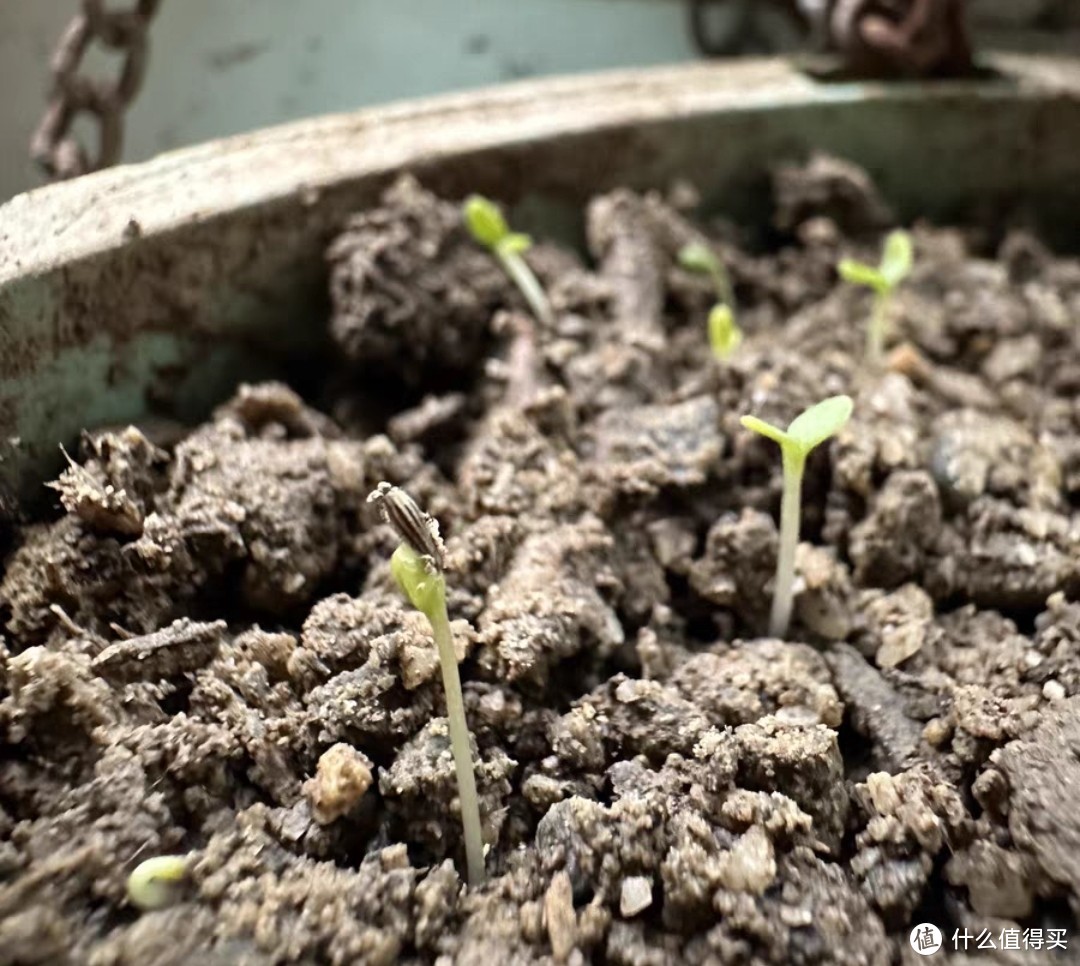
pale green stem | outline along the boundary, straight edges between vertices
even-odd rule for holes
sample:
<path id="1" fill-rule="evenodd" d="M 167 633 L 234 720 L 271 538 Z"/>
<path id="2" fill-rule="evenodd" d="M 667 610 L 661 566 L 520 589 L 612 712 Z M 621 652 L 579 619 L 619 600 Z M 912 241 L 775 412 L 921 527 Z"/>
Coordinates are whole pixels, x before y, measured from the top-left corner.
<path id="1" fill-rule="evenodd" d="M 769 633 L 772 637 L 783 638 L 788 630 L 792 611 L 796 547 L 799 539 L 801 506 L 801 487 L 806 454 L 784 446 L 783 451 L 783 492 L 781 508 L 780 537 Z"/>
<path id="2" fill-rule="evenodd" d="M 507 252 L 495 247 L 495 254 L 504 270 L 522 294 L 536 319 L 548 330 L 554 329 L 555 321 L 553 311 L 543 288 L 524 258 L 516 252 Z"/>
<path id="3" fill-rule="evenodd" d="M 479 804 L 473 767 L 469 732 L 467 726 L 459 673 L 452 631 L 444 605 L 428 615 L 439 654 L 446 699 L 451 747 L 455 763 L 463 828 L 469 885 L 475 887 L 483 883 L 485 875 Z"/>
<path id="4" fill-rule="evenodd" d="M 875 293 L 871 316 L 867 331 L 867 358 L 870 365 L 876 368 L 881 366 L 884 356 L 884 346 L 887 332 L 889 307 L 891 293 L 887 292 Z"/>
<path id="5" fill-rule="evenodd" d="M 713 283 L 720 301 L 728 306 L 734 314 L 735 310 L 734 295 L 729 274 L 723 265 L 718 260 L 711 271 Z"/>

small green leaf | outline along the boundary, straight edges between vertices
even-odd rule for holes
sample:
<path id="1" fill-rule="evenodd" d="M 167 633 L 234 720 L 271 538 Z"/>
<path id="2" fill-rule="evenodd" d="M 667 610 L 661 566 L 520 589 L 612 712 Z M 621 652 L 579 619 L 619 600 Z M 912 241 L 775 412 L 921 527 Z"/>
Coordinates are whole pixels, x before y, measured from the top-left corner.
<path id="1" fill-rule="evenodd" d="M 895 230 L 888 235 L 884 247 L 883 255 L 880 267 L 880 274 L 886 282 L 890 289 L 894 288 L 910 273 L 913 262 L 913 247 L 910 235 L 902 230 Z"/>
<path id="2" fill-rule="evenodd" d="M 480 195 L 471 195 L 466 200 L 462 208 L 465 225 L 475 240 L 486 247 L 493 249 L 504 240 L 509 233 L 508 225 L 500 209 L 495 203 Z"/>
<path id="3" fill-rule="evenodd" d="M 722 268 L 716 255 L 706 244 L 698 242 L 692 242 L 683 246 L 678 253 L 678 262 L 680 266 L 689 271 L 701 274 L 713 274 Z"/>
<path id="4" fill-rule="evenodd" d="M 740 418 L 741 425 L 745 428 L 761 435 L 774 441 L 783 447 L 789 446 L 792 442 L 787 433 L 775 426 L 751 415 L 745 415 Z"/>
<path id="5" fill-rule="evenodd" d="M 736 323 L 733 312 L 730 307 L 724 304 L 717 304 L 710 312 L 708 319 L 708 330 L 710 343 L 714 356 L 722 362 L 726 362 L 737 350 L 743 339 L 743 333 Z"/>
<path id="6" fill-rule="evenodd" d="M 420 554 L 406 543 L 402 543 L 395 551 L 391 559 L 391 572 L 400 588 L 413 606 L 433 620 L 433 614 L 437 615 L 445 609 L 445 580 L 431 563 L 430 559 Z"/>
<path id="7" fill-rule="evenodd" d="M 808 453 L 822 442 L 837 433 L 847 422 L 852 414 L 853 402 L 848 395 L 838 395 L 824 400 L 806 410 L 792 421 L 787 430 L 787 436 L 799 445 L 804 453 Z"/>
<path id="8" fill-rule="evenodd" d="M 532 247 L 532 240 L 529 235 L 521 233 L 512 232 L 505 235 L 497 244 L 498 250 L 504 254 L 513 255 L 521 254 L 528 250 Z"/>
<path id="9" fill-rule="evenodd" d="M 837 266 L 840 276 L 849 283 L 868 287 L 877 292 L 887 291 L 889 287 L 888 282 L 877 268 L 852 259 L 842 259 Z"/>

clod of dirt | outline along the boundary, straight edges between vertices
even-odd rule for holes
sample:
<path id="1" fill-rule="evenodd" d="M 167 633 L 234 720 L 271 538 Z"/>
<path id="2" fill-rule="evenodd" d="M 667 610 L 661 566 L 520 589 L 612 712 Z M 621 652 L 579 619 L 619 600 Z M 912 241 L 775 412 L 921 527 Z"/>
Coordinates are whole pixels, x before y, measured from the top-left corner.
<path id="1" fill-rule="evenodd" d="M 943 529 L 937 549 L 938 555 L 929 565 L 924 584 L 935 599 L 964 598 L 983 606 L 1002 608 L 1041 608 L 1052 593 L 1063 590 L 1073 595 L 1080 586 L 1080 527 L 1074 518 L 1061 513 L 1017 507 L 1007 501 L 983 497 L 969 507 L 964 517 Z"/>
<path id="2" fill-rule="evenodd" d="M 178 448 L 167 501 L 173 510 L 150 518 L 134 551 L 152 567 L 175 552 L 198 553 L 201 560 L 217 560 L 212 573 L 233 562 L 242 565 L 241 588 L 250 605 L 275 614 L 310 598 L 319 582 L 331 572 L 337 560 L 341 515 L 344 511 L 329 460 L 328 443 L 322 438 L 275 441 L 248 438 L 224 421 L 210 429 L 191 436 Z"/>
<path id="3" fill-rule="evenodd" d="M 670 679 L 670 685 L 708 715 L 710 722 L 719 726 L 752 723 L 768 715 L 837 727 L 842 720 L 843 708 L 832 685 L 830 672 L 818 651 L 806 645 L 785 643 L 777 640 L 761 639 L 738 644 L 730 648 L 719 646 L 708 652 L 692 656 L 676 669 Z"/>
<path id="4" fill-rule="evenodd" d="M 593 461 L 603 467 L 603 477 L 621 492 L 647 494 L 664 487 L 691 487 L 704 482 L 720 457 L 724 444 L 719 429 L 719 409 L 714 399 L 706 396 L 669 406 L 651 406 L 611 410 L 603 414 L 594 425 Z"/>
<path id="5" fill-rule="evenodd" d="M 1074 915 L 1080 914 L 1080 822 L 1073 804 L 1073 789 L 1080 780 L 1080 699 L 1070 698 L 1046 710 L 1036 728 L 1021 739 L 1011 742 L 991 756 L 990 767 L 999 778 L 995 783 L 981 776 L 979 798 L 997 826 L 1007 829 L 1015 858 L 998 857 L 1027 874 L 1016 877 L 999 873 L 983 882 L 997 886 L 990 895 L 984 887 L 984 903 L 992 907 L 1005 905 L 1022 916 L 1025 894 L 1019 883 L 1030 881 L 1029 889 L 1037 895 L 1059 895 L 1067 899 Z M 962 866 L 953 873 L 968 880 Z"/>
<path id="6" fill-rule="evenodd" d="M 436 370 L 464 370 L 474 368 L 484 352 L 491 318 L 496 309 L 519 298 L 494 258 L 467 235 L 459 208 L 423 189 L 413 177 L 403 176 L 385 192 L 379 205 L 354 216 L 327 252 L 333 310 L 329 331 L 347 359 L 381 367 L 413 383 Z"/>
<path id="7" fill-rule="evenodd" d="M 851 632 L 853 586 L 847 566 L 837 558 L 833 551 L 802 543 L 796 547 L 796 575 L 794 611 L 799 624 L 819 640 L 834 641 L 846 639 Z"/>
<path id="8" fill-rule="evenodd" d="M 831 849 L 837 848 L 845 826 L 849 804 L 843 781 L 843 765 L 835 731 L 823 725 L 791 725 L 776 716 L 767 716 L 754 723 L 741 725 L 734 730 L 740 753 L 739 782 L 743 787 L 755 790 L 777 790 L 794 801 L 803 810 L 813 817 L 815 832 L 824 844 Z"/>
<path id="9" fill-rule="evenodd" d="M 562 519 L 580 513 L 584 508 L 580 465 L 576 454 L 561 440 L 549 438 L 526 414 L 516 410 L 497 409 L 485 424 L 485 432 L 474 439 L 463 458 L 458 473 L 458 483 L 463 502 L 473 518 L 488 515 Z"/>
<path id="10" fill-rule="evenodd" d="M 882 669 L 897 667 L 920 652 L 931 636 L 934 607 L 931 599 L 918 585 L 907 583 L 893 592 L 873 597 L 862 610 L 869 634 L 864 653 L 873 653 L 875 662 Z"/>
<path id="11" fill-rule="evenodd" d="M 391 766 L 380 774 L 379 788 L 392 819 L 396 838 L 414 844 L 422 844 L 431 854 L 441 858 L 455 850 L 460 836 L 460 811 L 457 782 L 446 719 L 434 718 L 404 744 Z M 473 755 L 484 840 L 490 843 L 497 842 L 511 788 L 509 780 L 517 763 L 498 748 L 479 756 L 473 749 Z"/>
<path id="12" fill-rule="evenodd" d="M 705 543 L 704 556 L 693 562 L 689 572 L 690 586 L 711 604 L 733 610 L 750 627 L 764 627 L 771 601 L 767 588 L 775 569 L 776 550 L 778 543 L 777 529 L 772 517 L 762 512 L 746 509 L 738 515 L 724 514 L 709 529 Z"/>
<path id="13" fill-rule="evenodd" d="M 97 532 L 133 536 L 141 534 L 144 519 L 152 506 L 155 491 L 160 485 L 160 470 L 166 461 L 166 455 L 158 449 L 134 426 L 119 432 L 84 436 L 85 462 L 81 465 L 69 459 L 69 465 L 52 487 L 58 491 L 64 508 Z"/>
<path id="14" fill-rule="evenodd" d="M 604 555 L 610 550 L 611 540 L 598 520 L 586 518 L 576 525 L 567 525 L 530 536 L 521 544 L 505 577 L 491 593 L 488 605 L 480 619 L 481 665 L 500 680 L 530 680 L 543 685 L 553 665 L 586 649 L 596 657 L 602 657 L 624 642 L 624 631 L 615 613 L 596 589 L 596 574 L 603 569 Z"/>
<path id="15" fill-rule="evenodd" d="M 429 627 L 421 613 L 406 609 L 399 596 L 386 594 L 370 598 L 354 599 L 342 594 L 326 599 L 314 608 L 305 625 L 300 649 L 289 659 L 289 675 L 306 689 L 305 705 L 321 725 L 320 740 L 332 742 L 342 740 L 357 744 L 372 754 L 389 738 L 404 738 L 418 731 L 434 714 L 440 686 L 431 681 L 438 669 Z M 464 648 L 469 638 L 465 626 L 455 625 L 455 643 Z M 431 654 L 430 661 L 418 656 Z"/>
<path id="16" fill-rule="evenodd" d="M 855 234 L 884 228 L 893 221 L 892 212 L 864 170 L 838 158 L 821 153 L 816 153 L 803 165 L 786 164 L 776 167 L 773 178 L 775 205 L 774 222 L 780 230 L 790 231 L 809 218 L 825 216 L 837 224 L 841 231 Z"/>
<path id="17" fill-rule="evenodd" d="M 1021 505 L 1039 509 L 1054 509 L 1060 502 L 1061 470 L 1051 452 L 1037 442 L 1030 432 L 1019 424 L 1001 417 L 990 417 L 969 409 L 944 414 L 938 422 L 932 447 L 931 464 L 934 475 L 947 501 L 954 505 L 963 506 L 986 494 L 1012 497 Z"/>
<path id="18" fill-rule="evenodd" d="M 853 790 L 861 829 L 855 837 L 857 852 L 850 863 L 866 899 L 879 910 L 888 923 L 903 924 L 923 900 L 936 860 L 947 847 L 950 853 L 955 852 L 971 838 L 973 828 L 962 798 L 957 789 L 925 766 L 918 766 L 895 775 L 879 772 L 872 773 Z"/>
<path id="19" fill-rule="evenodd" d="M 854 579 L 864 585 L 893 588 L 922 574 L 928 554 L 933 551 L 942 525 L 942 510 L 937 487 L 929 474 L 922 471 L 900 471 L 889 476 L 874 497 L 866 517 L 851 530 L 849 552 L 855 565 Z"/>

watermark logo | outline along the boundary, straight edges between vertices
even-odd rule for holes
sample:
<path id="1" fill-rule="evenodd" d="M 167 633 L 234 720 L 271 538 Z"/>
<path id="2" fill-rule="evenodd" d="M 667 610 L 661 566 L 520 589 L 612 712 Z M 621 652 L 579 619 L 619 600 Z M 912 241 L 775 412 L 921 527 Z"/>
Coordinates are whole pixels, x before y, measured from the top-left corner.
<path id="1" fill-rule="evenodd" d="M 938 951 L 942 946 L 943 938 L 941 930 L 936 926 L 930 923 L 922 923 L 915 926 L 911 931 L 909 940 L 912 949 L 921 956 L 929 956 Z"/>

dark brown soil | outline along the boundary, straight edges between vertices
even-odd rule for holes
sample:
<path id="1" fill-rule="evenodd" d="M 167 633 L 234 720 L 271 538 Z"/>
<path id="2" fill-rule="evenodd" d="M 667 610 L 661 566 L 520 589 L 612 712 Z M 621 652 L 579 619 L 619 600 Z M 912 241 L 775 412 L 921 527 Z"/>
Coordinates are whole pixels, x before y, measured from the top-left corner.
<path id="1" fill-rule="evenodd" d="M 915 227 L 917 267 L 897 300 L 889 371 L 874 375 L 860 362 L 868 296 L 837 283 L 833 267 L 843 253 L 873 260 L 891 216 L 863 174 L 822 158 L 780 175 L 776 224 L 752 250 L 740 229 L 695 223 L 685 204 L 619 191 L 593 201 L 584 217 L 590 260 L 545 243 L 528 254 L 557 308 L 555 329 L 538 328 L 501 272 L 463 235 L 456 208 L 406 179 L 346 228 L 328 252 L 342 378 L 316 411 L 281 384 L 243 387 L 208 423 L 165 450 L 134 428 L 86 436 L 78 459 L 56 483 L 64 513 L 26 528 L 0 583 L 6 637 L 0 638 L 0 962 L 94 964 L 356 963 L 859 964 L 914 962 L 907 935 L 919 921 L 976 933 L 1014 928 L 1073 929 L 1080 906 L 1080 393 L 1080 261 L 1050 256 L 1031 235 L 1014 231 L 992 252 L 983 233 Z M 403 486 L 441 521 L 489 851 L 487 886 L 463 890 L 459 820 L 438 666 L 425 619 L 404 603 L 388 575 L 394 539 L 363 498 L 382 479 Z M 739 429 L 744 412 L 785 423 L 809 404 L 843 391 L 857 399 L 851 424 L 809 464 L 795 623 L 788 641 L 765 639 L 780 483 L 776 447 Z M 674 266 L 677 249 L 705 229 L 731 269 L 747 339 L 731 363 L 716 365 L 705 341 L 710 286 Z M 188 852 L 191 880 L 177 905 L 141 915 L 125 900 L 125 878 L 142 858 Z M 1049 962 L 1048 950 L 986 951 L 952 961 Z"/>

